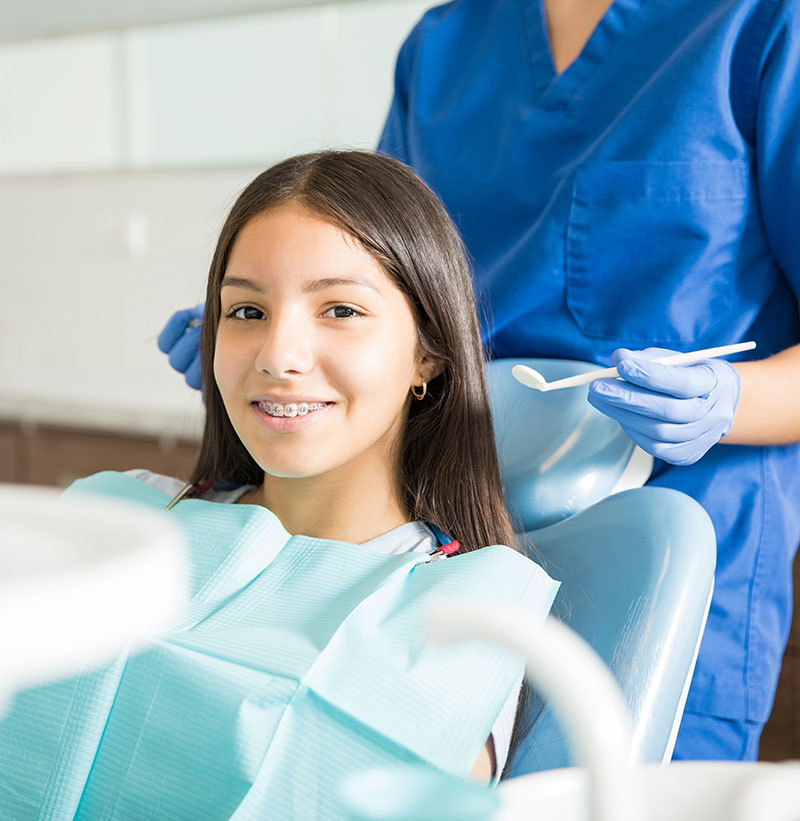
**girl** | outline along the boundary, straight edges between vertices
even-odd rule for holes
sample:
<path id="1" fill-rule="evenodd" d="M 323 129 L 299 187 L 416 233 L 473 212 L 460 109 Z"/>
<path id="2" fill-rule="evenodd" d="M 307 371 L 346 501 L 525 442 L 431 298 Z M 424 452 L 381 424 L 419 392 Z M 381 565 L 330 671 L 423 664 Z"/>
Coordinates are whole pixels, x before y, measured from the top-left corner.
<path id="1" fill-rule="evenodd" d="M 383 763 L 420 761 L 457 775 L 500 776 L 513 742 L 523 665 L 502 649 L 467 646 L 440 651 L 424 647 L 425 611 L 432 596 L 449 595 L 520 605 L 544 617 L 557 587 L 537 565 L 519 553 L 501 491 L 469 272 L 458 234 L 436 197 L 409 169 L 388 158 L 361 152 L 327 152 L 288 159 L 257 177 L 238 198 L 222 230 L 209 273 L 202 339 L 207 414 L 201 453 L 188 485 L 143 471 L 93 476 L 73 486 L 171 508 L 191 537 L 192 598 L 175 631 L 149 651 L 83 677 L 23 695 L 0 727 L 0 813 L 3 817 L 182 818 L 336 818 L 343 812 L 337 790 L 346 776 Z"/>

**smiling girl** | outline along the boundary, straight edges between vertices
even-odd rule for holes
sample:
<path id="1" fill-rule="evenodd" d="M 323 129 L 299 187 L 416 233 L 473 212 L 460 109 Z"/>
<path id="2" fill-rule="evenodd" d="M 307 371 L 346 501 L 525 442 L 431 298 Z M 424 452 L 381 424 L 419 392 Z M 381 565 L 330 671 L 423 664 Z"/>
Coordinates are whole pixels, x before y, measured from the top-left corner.
<path id="1" fill-rule="evenodd" d="M 540 567 L 519 552 L 500 483 L 469 271 L 457 231 L 435 196 L 409 169 L 388 158 L 362 152 L 327 152 L 288 159 L 258 176 L 238 198 L 221 232 L 209 275 L 202 339 L 207 416 L 200 455 L 188 485 L 144 471 L 100 474 L 78 482 L 73 490 L 103 492 L 170 509 L 191 538 L 192 598 L 176 630 L 145 653 L 74 680 L 22 695 L 10 717 L 0 724 L 0 816 L 116 818 L 336 818 L 342 814 L 338 789 L 347 776 L 373 766 L 414 760 L 463 777 L 498 778 L 518 737 L 522 661 L 500 648 L 478 645 L 436 650 L 424 645 L 428 601 L 443 595 L 518 606 L 544 617 L 557 588 Z"/>
<path id="2" fill-rule="evenodd" d="M 411 401 L 411 387 L 432 380 L 438 363 L 417 351 L 415 322 L 407 300 L 366 250 L 341 228 L 318 217 L 301 205 L 288 203 L 251 219 L 236 236 L 219 289 L 220 316 L 214 349 L 214 380 L 237 438 L 264 476 L 260 486 L 239 500 L 269 507 L 289 531 L 359 543 L 407 522 L 409 514 L 402 490 L 398 447 Z"/>

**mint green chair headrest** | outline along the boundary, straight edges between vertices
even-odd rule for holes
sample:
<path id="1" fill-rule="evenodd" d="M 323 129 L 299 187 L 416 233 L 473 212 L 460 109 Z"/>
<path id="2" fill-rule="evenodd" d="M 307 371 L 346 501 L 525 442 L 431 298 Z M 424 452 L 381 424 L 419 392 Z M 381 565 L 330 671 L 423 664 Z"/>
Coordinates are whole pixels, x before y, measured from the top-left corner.
<path id="1" fill-rule="evenodd" d="M 487 365 L 487 377 L 503 486 L 508 506 L 526 531 L 550 525 L 584 509 L 617 490 L 641 486 L 649 476 L 653 459 L 634 445 L 617 422 L 600 413 L 586 401 L 588 386 L 542 393 L 523 386 L 512 377 L 511 367 L 518 363 L 529 365 L 551 380 L 582 373 L 597 368 L 594 364 L 574 361 L 545 359 L 497 359 Z"/>
<path id="2" fill-rule="evenodd" d="M 511 367 L 518 362 L 537 369 L 548 381 L 595 369 L 596 364 L 552 359 L 498 359 L 486 366 L 503 486 L 507 501 L 551 576 L 563 582 L 552 612 L 585 639 L 608 665 L 623 690 L 634 720 L 636 754 L 650 763 L 669 758 L 704 626 L 713 585 L 717 545 L 709 516 L 695 500 L 675 490 L 643 486 L 650 474 L 652 458 L 636 447 L 616 422 L 604 416 L 586 402 L 587 386 L 543 393 L 525 387 L 512 378 Z M 569 765 L 573 762 L 562 731 L 547 707 L 512 764 L 512 776 Z"/>
<path id="3" fill-rule="evenodd" d="M 713 591 L 717 543 L 711 519 L 701 505 L 683 492 L 661 487 L 643 487 L 612 495 L 570 518 L 524 535 L 534 544 L 549 574 L 562 582 L 552 613 L 589 643 L 612 672 L 623 693 L 633 720 L 633 751 L 642 763 L 670 760 Z M 564 732 L 547 706 L 511 763 L 511 776 L 574 765 Z"/>

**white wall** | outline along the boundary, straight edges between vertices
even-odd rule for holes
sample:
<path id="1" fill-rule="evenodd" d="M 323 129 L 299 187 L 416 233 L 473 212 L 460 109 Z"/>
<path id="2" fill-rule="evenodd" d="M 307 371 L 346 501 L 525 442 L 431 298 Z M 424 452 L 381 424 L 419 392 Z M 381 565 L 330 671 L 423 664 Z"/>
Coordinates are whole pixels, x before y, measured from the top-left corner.
<path id="1" fill-rule="evenodd" d="M 0 415 L 180 433 L 197 429 L 200 406 L 155 347 L 155 337 L 172 310 L 199 302 L 217 231 L 237 192 L 262 168 L 289 154 L 331 146 L 374 147 L 390 101 L 394 60 L 398 47 L 427 4 L 400 0 L 308 7 L 226 19 L 10 44 L 0 48 Z"/>

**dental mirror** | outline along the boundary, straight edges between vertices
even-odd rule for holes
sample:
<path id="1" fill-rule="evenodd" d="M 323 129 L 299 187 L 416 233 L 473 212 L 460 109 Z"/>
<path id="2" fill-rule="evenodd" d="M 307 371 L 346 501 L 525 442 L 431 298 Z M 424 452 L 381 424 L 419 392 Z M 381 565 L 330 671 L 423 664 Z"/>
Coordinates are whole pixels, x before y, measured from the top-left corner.
<path id="1" fill-rule="evenodd" d="M 543 392 L 584 385 L 601 378 L 619 377 L 619 373 L 616 367 L 607 368 L 591 371 L 548 383 L 544 376 L 536 370 L 528 366 L 519 364 L 512 367 L 512 373 L 515 379 L 527 387 Z M 696 351 L 669 355 L 651 360 L 658 363 L 670 365 L 690 364 L 706 359 L 719 357 L 754 349 L 757 344 L 753 341 L 705 349 Z"/>

